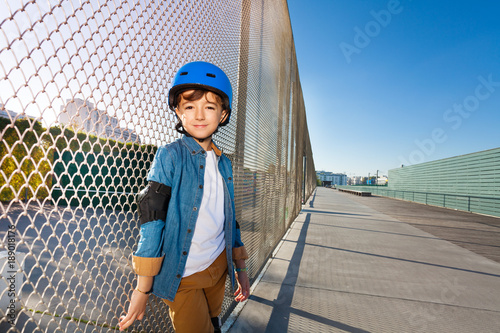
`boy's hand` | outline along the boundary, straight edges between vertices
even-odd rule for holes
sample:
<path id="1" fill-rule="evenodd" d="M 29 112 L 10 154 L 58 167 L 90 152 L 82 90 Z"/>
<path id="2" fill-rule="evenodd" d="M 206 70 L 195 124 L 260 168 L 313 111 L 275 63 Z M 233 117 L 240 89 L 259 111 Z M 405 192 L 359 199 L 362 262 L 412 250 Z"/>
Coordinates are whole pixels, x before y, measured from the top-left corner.
<path id="1" fill-rule="evenodd" d="M 148 295 L 147 295 L 136 290 L 134 290 L 132 296 L 130 304 L 126 316 L 120 316 L 119 323 L 120 331 L 122 331 L 128 327 L 136 320 L 142 320 L 144 316 L 147 304 L 148 299 Z"/>
<path id="2" fill-rule="evenodd" d="M 237 272 L 236 274 L 238 285 L 238 290 L 233 294 L 236 296 L 235 299 L 238 302 L 242 302 L 248 299 L 250 293 L 249 288 L 250 290 L 250 285 L 248 276 L 247 272 Z"/>

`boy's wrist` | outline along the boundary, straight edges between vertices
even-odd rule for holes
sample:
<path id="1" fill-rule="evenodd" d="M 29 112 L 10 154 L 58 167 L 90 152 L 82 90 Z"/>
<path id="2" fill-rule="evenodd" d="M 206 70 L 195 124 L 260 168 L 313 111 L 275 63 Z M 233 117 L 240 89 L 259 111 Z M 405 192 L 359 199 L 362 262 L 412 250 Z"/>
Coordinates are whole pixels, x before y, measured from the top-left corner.
<path id="1" fill-rule="evenodd" d="M 140 293 L 148 295 L 150 294 L 152 290 L 153 282 L 154 278 L 149 276 L 138 276 L 137 284 L 135 290 L 136 290 Z"/>
<path id="2" fill-rule="evenodd" d="M 152 290 L 151 289 L 147 291 L 143 291 L 137 287 L 134 289 L 140 293 L 147 295 L 151 294 Z"/>

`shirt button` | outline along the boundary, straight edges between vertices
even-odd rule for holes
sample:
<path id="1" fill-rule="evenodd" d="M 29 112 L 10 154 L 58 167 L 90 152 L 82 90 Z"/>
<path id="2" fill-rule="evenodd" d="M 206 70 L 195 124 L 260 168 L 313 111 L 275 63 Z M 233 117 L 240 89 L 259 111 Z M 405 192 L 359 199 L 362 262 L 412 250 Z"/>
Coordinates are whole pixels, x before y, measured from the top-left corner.
<path id="1" fill-rule="evenodd" d="M 197 207 L 193 207 L 193 211 L 197 211 Z"/>
<path id="2" fill-rule="evenodd" d="M 190 233 L 193 231 L 190 229 L 188 229 L 187 232 Z"/>
<path id="3" fill-rule="evenodd" d="M 203 187 L 203 185 L 199 185 L 199 188 L 202 189 Z"/>
<path id="4" fill-rule="evenodd" d="M 192 154 L 195 154 L 196 152 L 197 151 L 192 151 Z"/>
<path id="5" fill-rule="evenodd" d="M 184 250 L 182 254 L 184 255 L 187 255 L 187 252 L 185 251 Z"/>
<path id="6" fill-rule="evenodd" d="M 177 278 L 181 278 L 181 275 L 179 274 L 176 275 Z"/>
<path id="7" fill-rule="evenodd" d="M 200 169 L 203 169 L 205 167 L 202 165 L 200 165 Z"/>
<path id="8" fill-rule="evenodd" d="M 228 180 L 232 180 L 232 177 L 228 177 Z"/>

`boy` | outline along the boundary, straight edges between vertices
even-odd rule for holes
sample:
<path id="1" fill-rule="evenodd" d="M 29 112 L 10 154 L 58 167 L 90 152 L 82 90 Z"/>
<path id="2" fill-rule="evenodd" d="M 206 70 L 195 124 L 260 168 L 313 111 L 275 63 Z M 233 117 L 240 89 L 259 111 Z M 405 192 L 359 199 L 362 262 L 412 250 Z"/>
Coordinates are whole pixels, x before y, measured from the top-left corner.
<path id="1" fill-rule="evenodd" d="M 229 271 L 233 289 L 236 281 L 238 285 L 235 301 L 245 301 L 249 295 L 249 282 L 244 261 L 248 256 L 241 240 L 240 231 L 234 215 L 234 189 L 231 163 L 212 141 L 212 136 L 220 126 L 226 125 L 229 121 L 231 111 L 232 91 L 230 81 L 223 71 L 213 64 L 202 62 L 192 62 L 181 67 L 176 75 L 168 96 L 170 108 L 175 112 L 179 120 L 176 128 L 184 137 L 158 149 L 148 176 L 149 185 L 138 196 L 139 215 L 141 225 L 139 246 L 133 257 L 133 267 L 138 276 L 136 288 L 133 292 L 127 315 L 120 317 L 120 330 L 126 329 L 135 319 L 143 319 L 149 292 L 162 298 L 168 306 L 173 325 L 177 333 L 220 332 L 219 317 L 223 301 L 226 275 Z M 233 260 L 236 267 L 236 275 L 233 269 Z"/>

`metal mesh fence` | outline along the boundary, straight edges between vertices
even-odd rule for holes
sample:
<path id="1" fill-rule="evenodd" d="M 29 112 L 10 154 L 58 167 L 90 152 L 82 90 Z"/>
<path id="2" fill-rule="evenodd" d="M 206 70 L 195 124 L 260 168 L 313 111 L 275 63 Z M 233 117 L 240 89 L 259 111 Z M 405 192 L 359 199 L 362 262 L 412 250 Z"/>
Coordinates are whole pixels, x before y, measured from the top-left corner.
<path id="1" fill-rule="evenodd" d="M 176 70 L 187 61 L 203 60 L 215 63 L 227 73 L 232 83 L 235 96 L 231 123 L 217 134 L 215 140 L 233 162 L 237 214 L 242 230 L 242 237 L 250 254 L 248 264 L 251 280 L 256 277 L 275 246 L 300 210 L 302 201 L 314 190 L 316 179 L 291 29 L 286 1 L 198 1 L 0 0 L 0 276 L 0 332 L 105 332 L 117 330 L 118 317 L 125 311 L 135 280 L 130 258 L 137 245 L 139 229 L 134 197 L 143 188 L 156 147 L 173 141 L 180 136 L 174 131 L 174 115 L 167 108 L 167 90 Z M 147 316 L 128 331 L 153 332 L 172 332 L 167 309 L 159 299 L 150 296 Z M 235 304 L 228 293 L 223 306 L 223 316 L 227 316 Z"/>

